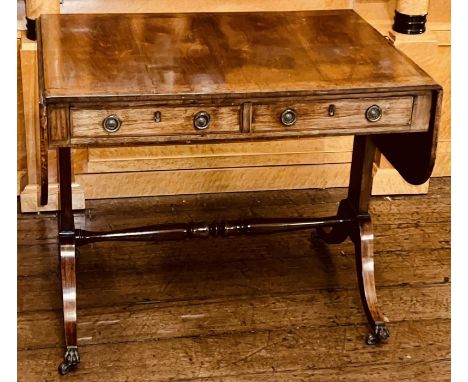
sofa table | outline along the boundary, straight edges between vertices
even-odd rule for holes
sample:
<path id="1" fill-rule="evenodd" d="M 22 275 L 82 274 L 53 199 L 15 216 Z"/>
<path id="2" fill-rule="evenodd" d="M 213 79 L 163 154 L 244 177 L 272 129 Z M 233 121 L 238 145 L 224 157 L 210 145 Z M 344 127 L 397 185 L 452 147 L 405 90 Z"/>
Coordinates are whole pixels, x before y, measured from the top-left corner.
<path id="1" fill-rule="evenodd" d="M 59 159 L 60 209 L 58 223 L 66 352 L 59 370 L 64 375 L 80 362 L 77 344 L 76 273 L 76 247 L 99 241 L 149 240 L 154 241 L 272 233 L 315 229 L 326 243 L 340 243 L 349 237 L 354 242 L 358 285 L 364 310 L 371 328 L 367 343 L 375 344 L 389 337 L 386 321 L 377 304 L 374 275 L 372 222 L 368 209 L 372 183 L 373 158 L 377 147 L 407 181 L 413 184 L 421 184 L 429 178 L 434 164 L 442 90 L 438 84 L 352 10 L 330 11 L 235 13 L 42 15 L 37 23 L 41 130 L 41 204 L 47 204 L 47 149 L 57 147 Z M 242 221 L 190 222 L 133 228 L 98 233 L 75 228 L 71 199 L 71 147 L 84 147 L 215 143 L 353 134 L 354 140 L 348 197 L 340 203 L 336 215 L 322 218 L 252 219 Z"/>

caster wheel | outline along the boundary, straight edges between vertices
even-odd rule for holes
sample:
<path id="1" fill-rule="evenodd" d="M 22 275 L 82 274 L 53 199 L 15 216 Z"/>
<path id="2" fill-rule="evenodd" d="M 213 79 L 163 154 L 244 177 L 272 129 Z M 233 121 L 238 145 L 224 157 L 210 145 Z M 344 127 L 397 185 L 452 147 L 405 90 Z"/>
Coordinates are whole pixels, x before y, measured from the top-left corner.
<path id="1" fill-rule="evenodd" d="M 366 338 L 366 344 L 369 345 L 374 345 L 378 343 L 379 342 L 378 338 L 374 335 L 373 334 L 369 334 Z"/>
<path id="2" fill-rule="evenodd" d="M 58 369 L 58 373 L 59 371 L 60 375 L 65 375 L 69 373 L 70 371 L 74 369 L 76 365 L 71 364 L 64 362 L 63 362 L 59 365 Z"/>
<path id="3" fill-rule="evenodd" d="M 71 371 L 76 368 L 76 367 L 80 361 L 80 358 L 77 347 L 69 347 L 66 351 L 64 357 L 64 361 L 60 364 L 58 368 L 58 372 L 62 375 L 66 375 L 67 374 Z"/>
<path id="4" fill-rule="evenodd" d="M 389 338 L 390 334 L 386 326 L 384 325 L 378 324 L 375 329 L 375 333 L 367 335 L 366 342 L 369 345 L 375 345 Z"/>

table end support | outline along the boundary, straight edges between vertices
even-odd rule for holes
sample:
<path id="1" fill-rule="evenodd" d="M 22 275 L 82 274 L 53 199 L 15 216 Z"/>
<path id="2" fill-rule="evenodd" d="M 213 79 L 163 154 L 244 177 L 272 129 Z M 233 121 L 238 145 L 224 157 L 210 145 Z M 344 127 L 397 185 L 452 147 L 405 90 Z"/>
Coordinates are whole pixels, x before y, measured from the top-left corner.
<path id="1" fill-rule="evenodd" d="M 373 162 L 375 151 L 375 145 L 370 136 L 356 136 L 354 140 L 349 189 L 347 198 L 341 201 L 338 208 L 337 217 L 345 220 L 350 223 L 334 226 L 328 233 L 321 227 L 317 227 L 318 234 L 324 241 L 330 244 L 338 244 L 342 242 L 349 236 L 354 243 L 356 268 L 358 283 L 362 305 L 372 332 L 366 337 L 366 343 L 370 345 L 377 344 L 389 338 L 390 334 L 386 324 L 386 319 L 378 306 L 374 273 L 374 237 L 373 228 L 369 211 L 369 202 L 372 186 L 373 170 Z"/>
<path id="2" fill-rule="evenodd" d="M 371 219 L 369 214 L 357 215 L 351 234 L 351 238 L 355 247 L 355 254 L 356 268 L 361 301 L 368 321 L 373 331 L 367 337 L 365 342 L 369 345 L 374 345 L 382 342 L 389 338 L 390 334 L 386 324 L 386 319 L 378 306 L 374 273 L 374 237 Z"/>
<path id="3" fill-rule="evenodd" d="M 76 272 L 76 261 L 77 255 L 75 234 L 74 219 L 72 208 L 71 167 L 71 163 L 70 148 L 59 148 L 58 153 L 58 169 L 60 185 L 60 190 L 59 194 L 60 202 L 60 209 L 58 222 L 59 240 L 59 250 L 63 304 L 63 315 L 65 342 L 66 348 L 63 362 L 59 365 L 58 370 L 61 375 L 64 375 L 76 368 L 80 360 L 77 344 L 77 295 Z"/>

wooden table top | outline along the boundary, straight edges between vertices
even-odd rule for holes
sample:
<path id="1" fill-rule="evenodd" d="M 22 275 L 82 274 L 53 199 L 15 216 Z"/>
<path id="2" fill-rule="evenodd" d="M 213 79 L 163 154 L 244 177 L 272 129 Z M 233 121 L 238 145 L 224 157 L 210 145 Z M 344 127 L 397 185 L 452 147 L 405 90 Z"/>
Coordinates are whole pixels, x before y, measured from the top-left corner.
<path id="1" fill-rule="evenodd" d="M 39 26 L 39 58 L 42 93 L 45 102 L 70 101 L 88 99 L 120 99 L 124 97 L 141 100 L 150 100 L 176 96 L 245 97 L 272 94 L 279 96 L 368 91 L 433 87 L 437 84 L 425 73 L 352 10 L 330 11 L 239 13 L 157 14 L 93 14 L 41 15 Z"/>

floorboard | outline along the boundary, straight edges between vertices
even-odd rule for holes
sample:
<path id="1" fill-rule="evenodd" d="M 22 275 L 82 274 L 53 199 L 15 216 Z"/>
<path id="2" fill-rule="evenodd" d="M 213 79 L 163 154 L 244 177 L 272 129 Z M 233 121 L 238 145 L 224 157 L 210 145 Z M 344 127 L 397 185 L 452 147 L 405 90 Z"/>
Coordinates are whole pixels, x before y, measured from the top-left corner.
<path id="1" fill-rule="evenodd" d="M 252 237 L 159 243 L 100 243 L 81 247 L 78 268 L 78 332 L 82 363 L 77 371 L 65 378 L 74 381 L 300 381 L 450 381 L 450 178 L 432 179 L 429 194 L 417 196 L 375 197 L 371 203 L 376 241 L 376 278 L 380 305 L 389 322 L 391 337 L 388 343 L 374 347 L 365 346 L 363 339 L 368 330 L 357 290 L 353 249 L 351 242 L 327 246 L 314 233 L 304 232 Z M 18 381 L 60 381 L 56 368 L 62 356 L 61 298 L 58 268 L 56 217 L 54 213 L 18 214 Z M 262 216 L 317 216 L 334 214 L 338 201 L 345 196 L 346 189 L 328 189 L 163 197 L 87 201 L 87 210 L 76 214 L 77 227 L 94 230 L 170 222 L 215 220 Z"/>

